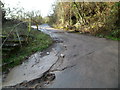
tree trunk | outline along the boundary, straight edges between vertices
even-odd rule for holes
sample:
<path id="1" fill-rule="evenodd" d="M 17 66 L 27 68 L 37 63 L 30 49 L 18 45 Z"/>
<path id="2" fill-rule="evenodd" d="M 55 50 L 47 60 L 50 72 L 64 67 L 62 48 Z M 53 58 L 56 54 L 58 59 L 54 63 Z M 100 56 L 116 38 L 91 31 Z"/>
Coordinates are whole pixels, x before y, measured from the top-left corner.
<path id="1" fill-rule="evenodd" d="M 37 30 L 39 30 L 38 25 L 39 24 L 36 24 Z"/>
<path id="2" fill-rule="evenodd" d="M 81 18 L 83 23 L 85 23 L 85 21 L 81 12 L 80 11 L 76 2 L 72 2 L 75 4 L 76 8 L 78 11 L 78 17 Z M 80 20 L 79 21 L 80 23 Z"/>

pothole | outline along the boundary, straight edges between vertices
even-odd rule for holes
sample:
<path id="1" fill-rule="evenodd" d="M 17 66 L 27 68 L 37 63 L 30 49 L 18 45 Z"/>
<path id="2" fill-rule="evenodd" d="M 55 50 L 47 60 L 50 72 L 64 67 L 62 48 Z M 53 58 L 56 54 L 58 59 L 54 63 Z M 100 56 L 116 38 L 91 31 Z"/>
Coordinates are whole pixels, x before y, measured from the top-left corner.
<path id="1" fill-rule="evenodd" d="M 63 40 L 55 37 L 53 38 L 54 42 L 59 43 L 63 43 Z"/>

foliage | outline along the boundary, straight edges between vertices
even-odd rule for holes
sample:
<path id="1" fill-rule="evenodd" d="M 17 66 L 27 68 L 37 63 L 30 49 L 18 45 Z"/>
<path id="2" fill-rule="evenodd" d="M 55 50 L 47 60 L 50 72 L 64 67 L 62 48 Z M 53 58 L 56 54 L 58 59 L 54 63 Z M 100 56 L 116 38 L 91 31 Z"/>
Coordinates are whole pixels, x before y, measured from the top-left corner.
<path id="1" fill-rule="evenodd" d="M 12 48 L 6 47 L 4 45 L 4 48 L 2 46 L 3 51 L 4 51 L 2 57 L 7 56 L 2 60 L 4 65 L 4 62 L 6 66 L 3 66 L 3 71 L 7 69 L 15 66 L 21 63 L 23 59 L 24 59 L 28 56 L 35 52 L 44 50 L 44 49 L 48 48 L 48 46 L 52 44 L 52 39 L 47 35 L 39 31 L 35 30 L 31 30 L 31 25 L 35 25 L 34 24 L 37 26 L 37 30 L 39 24 L 43 23 L 43 19 L 40 13 L 40 11 L 33 11 L 25 12 L 23 8 L 7 8 L 3 7 L 3 11 L 1 12 L 5 13 L 3 15 L 3 22 L 5 22 L 1 25 L 3 25 L 2 36 L 3 34 L 2 40 L 3 38 L 2 43 L 3 46 L 5 41 L 5 39 L 7 44 L 13 44 L 17 43 L 14 41 L 19 39 L 20 43 L 22 39 L 24 41 L 24 45 L 20 44 L 21 45 L 21 47 L 19 46 L 15 47 L 15 49 L 14 48 L 13 46 Z M 13 49 L 10 52 L 13 50 L 15 50 L 16 51 L 12 52 L 12 54 L 6 51 L 11 49 Z M 5 34 L 5 38 L 4 36 Z M 7 41 L 8 39 L 8 43 Z M 11 62 L 12 60 L 12 64 Z"/>
<path id="2" fill-rule="evenodd" d="M 49 45 L 53 44 L 52 43 L 52 39 L 50 38 L 51 37 L 41 32 L 36 30 L 32 30 L 30 35 L 34 37 L 34 39 L 32 40 L 30 40 L 29 44 L 26 45 L 28 46 L 24 46 L 18 50 L 14 52 L 13 53 L 9 58 L 3 59 L 3 63 L 8 63 L 12 61 L 13 61 L 13 63 L 6 65 L 8 66 L 3 67 L 3 71 L 8 70 L 6 69 L 11 68 L 17 65 L 18 65 L 25 59 L 32 54 L 38 51 L 41 51 L 49 47 Z"/>
<path id="3" fill-rule="evenodd" d="M 85 33 L 91 33 L 93 35 L 99 34 L 103 34 L 107 36 L 116 37 L 114 38 L 119 38 L 120 34 L 119 32 L 120 24 L 120 2 L 59 2 L 55 5 L 54 10 L 54 14 L 53 14 L 49 17 L 50 22 L 55 23 L 55 24 L 57 27 L 61 27 L 61 26 L 66 29 L 67 28 L 68 30 L 75 27 L 76 29 L 73 30 L 79 31 Z M 73 18 L 74 17 L 76 18 Z"/>
<path id="4" fill-rule="evenodd" d="M 28 27 L 31 27 L 29 25 L 32 24 L 32 25 L 36 25 L 36 26 L 38 30 L 38 25 L 43 23 L 43 19 L 39 10 L 35 11 L 25 11 L 24 8 L 20 7 L 19 8 L 19 4 L 18 7 L 11 8 L 11 7 L 6 8 L 6 3 L 3 8 L 3 15 L 4 19 L 3 17 L 3 23 L 8 21 L 5 20 L 14 20 L 23 21 L 24 22 L 25 21 L 29 23 L 28 25 Z M 30 31 L 29 29 L 28 31 Z"/>

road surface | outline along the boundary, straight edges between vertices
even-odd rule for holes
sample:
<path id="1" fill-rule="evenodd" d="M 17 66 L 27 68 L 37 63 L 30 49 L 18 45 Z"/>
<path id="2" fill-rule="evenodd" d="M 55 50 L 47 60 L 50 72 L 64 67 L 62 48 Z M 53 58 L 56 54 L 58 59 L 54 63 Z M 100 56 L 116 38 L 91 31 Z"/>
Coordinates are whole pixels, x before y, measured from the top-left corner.
<path id="1" fill-rule="evenodd" d="M 61 60 L 63 61 L 59 61 L 60 65 L 57 65 L 52 68 L 57 70 L 53 70 L 56 76 L 56 79 L 47 86 L 49 88 L 117 88 L 118 86 L 118 42 L 116 41 L 108 40 L 104 38 L 100 38 L 88 35 L 77 34 L 73 33 L 68 33 L 64 31 L 50 29 L 50 27 L 46 24 L 45 24 L 40 27 L 42 27 L 44 32 L 50 34 L 50 35 L 55 37 L 58 38 L 63 41 L 62 44 L 67 48 L 62 52 L 61 52 L 65 57 Z M 69 67 L 69 68 L 62 70 L 63 67 Z M 68 66 L 74 66 L 72 67 L 71 67 Z M 63 63 L 60 63 L 61 62 Z"/>
<path id="2" fill-rule="evenodd" d="M 33 80 L 43 75 L 43 73 L 47 72 L 54 73 L 55 75 L 55 79 L 47 85 L 43 85 L 43 87 L 48 88 L 117 88 L 118 86 L 118 42 L 116 41 L 108 40 L 104 38 L 100 38 L 88 35 L 79 34 L 73 33 L 67 33 L 66 31 L 62 30 L 56 30 L 52 28 L 48 25 L 44 24 L 39 26 L 39 30 L 50 35 L 54 40 L 56 42 L 52 48 L 52 50 L 48 52 L 48 51 L 46 52 L 50 55 L 46 55 L 42 57 L 41 58 L 39 52 L 36 53 L 29 58 L 28 61 L 12 69 L 10 73 L 8 75 L 4 83 L 2 84 L 5 86 L 15 85 L 24 81 L 25 80 L 30 81 L 31 79 Z M 30 87 L 32 86 L 27 85 Z M 34 25 L 33 28 L 35 28 Z"/>

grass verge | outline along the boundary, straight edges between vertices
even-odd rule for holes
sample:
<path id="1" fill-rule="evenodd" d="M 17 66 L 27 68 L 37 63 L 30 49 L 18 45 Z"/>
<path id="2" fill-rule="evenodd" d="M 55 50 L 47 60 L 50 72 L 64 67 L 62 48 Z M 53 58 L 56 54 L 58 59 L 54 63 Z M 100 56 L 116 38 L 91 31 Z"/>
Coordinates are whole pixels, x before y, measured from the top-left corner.
<path id="1" fill-rule="evenodd" d="M 9 68 L 13 68 L 13 67 L 18 65 L 22 63 L 23 60 L 27 59 L 27 57 L 34 53 L 38 51 L 42 51 L 50 46 L 52 43 L 53 42 L 50 36 L 46 34 L 45 34 L 42 32 L 36 30 L 32 30 L 30 34 L 34 37 L 34 39 L 30 41 L 29 41 L 28 45 L 26 45 L 22 47 L 20 47 L 20 49 L 15 52 L 11 53 L 10 57 L 2 60 L 5 62 L 9 62 L 14 61 L 10 64 L 7 64 L 7 66 L 3 66 L 2 71 L 3 69 L 3 72 L 7 70 Z"/>
<path id="2" fill-rule="evenodd" d="M 97 34 L 96 36 L 102 38 L 110 39 L 111 40 L 120 41 L 120 38 L 118 37 L 114 37 L 110 35 Z"/>

